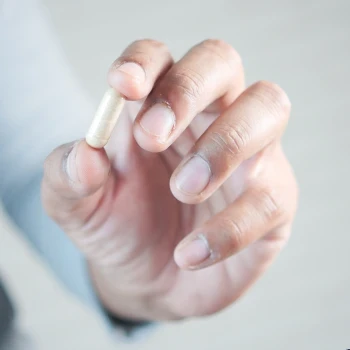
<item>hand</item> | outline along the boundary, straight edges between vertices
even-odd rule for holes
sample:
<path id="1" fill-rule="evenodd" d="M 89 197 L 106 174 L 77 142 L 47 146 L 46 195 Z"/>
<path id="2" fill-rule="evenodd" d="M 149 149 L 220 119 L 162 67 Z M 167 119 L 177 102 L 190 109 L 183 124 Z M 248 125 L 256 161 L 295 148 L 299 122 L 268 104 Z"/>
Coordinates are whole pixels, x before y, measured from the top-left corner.
<path id="1" fill-rule="evenodd" d="M 58 147 L 46 160 L 42 192 L 44 206 L 49 214 L 71 238 L 86 256 L 97 293 L 106 307 L 118 316 L 140 320 L 163 320 L 211 314 L 229 305 L 244 293 L 265 270 L 288 240 L 297 203 L 297 186 L 290 166 L 282 150 L 280 140 L 289 117 L 290 100 L 279 86 L 268 82 L 259 82 L 245 89 L 241 59 L 234 49 L 222 41 L 208 40 L 192 48 L 179 62 L 175 63 L 164 45 L 152 40 L 135 41 L 113 64 L 108 75 L 108 83 L 132 102 L 128 102 L 106 149 L 95 150 L 82 141 Z"/>

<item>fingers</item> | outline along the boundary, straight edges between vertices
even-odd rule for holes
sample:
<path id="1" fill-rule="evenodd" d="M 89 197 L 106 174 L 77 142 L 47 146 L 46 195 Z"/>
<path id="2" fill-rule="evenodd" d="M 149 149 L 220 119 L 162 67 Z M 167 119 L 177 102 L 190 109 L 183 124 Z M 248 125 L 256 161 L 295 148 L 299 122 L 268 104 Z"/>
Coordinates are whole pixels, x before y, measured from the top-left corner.
<path id="1" fill-rule="evenodd" d="M 110 86 L 114 88 L 120 93 L 130 100 L 140 100 L 147 96 L 153 87 L 156 80 L 170 68 L 173 62 L 172 58 L 166 46 L 163 44 L 154 40 L 141 40 L 133 42 L 112 65 L 108 73 L 108 82 Z"/>
<path id="2" fill-rule="evenodd" d="M 81 226 L 90 215 L 95 208 L 101 197 L 104 185 L 109 177 L 110 167 L 110 162 L 104 149 L 94 149 L 88 146 L 84 140 L 78 142 L 64 145 L 59 147 L 52 152 L 45 161 L 44 170 L 44 177 L 42 185 L 42 198 L 45 209 L 52 218 L 59 224 L 67 229 L 77 225 Z"/>
<path id="3" fill-rule="evenodd" d="M 242 250 L 287 220 L 287 213 L 281 193 L 278 193 L 270 188 L 258 188 L 257 187 L 248 190 L 232 204 L 223 211 L 215 216 L 202 227 L 189 235 L 179 244 L 175 251 L 174 256 L 175 260 L 179 267 L 186 269 L 198 269 L 206 267 L 221 261 Z"/>
<path id="4" fill-rule="evenodd" d="M 193 48 L 161 78 L 146 101 L 135 122 L 134 133 L 136 140 L 142 148 L 154 152 L 159 152 L 168 148 L 185 129 L 196 115 L 214 102 L 222 108 L 228 106 L 240 94 L 244 87 L 244 75 L 240 57 L 230 45 L 218 40 L 207 40 Z"/>
<path id="5" fill-rule="evenodd" d="M 170 183 L 173 194 L 182 202 L 191 203 L 198 203 L 208 198 L 232 173 L 243 161 L 248 159 L 263 149 L 281 136 L 287 122 L 290 111 L 290 103 L 288 98 L 281 88 L 274 84 L 266 82 L 259 82 L 247 89 L 207 130 L 197 142 L 191 151 L 173 173 Z"/>

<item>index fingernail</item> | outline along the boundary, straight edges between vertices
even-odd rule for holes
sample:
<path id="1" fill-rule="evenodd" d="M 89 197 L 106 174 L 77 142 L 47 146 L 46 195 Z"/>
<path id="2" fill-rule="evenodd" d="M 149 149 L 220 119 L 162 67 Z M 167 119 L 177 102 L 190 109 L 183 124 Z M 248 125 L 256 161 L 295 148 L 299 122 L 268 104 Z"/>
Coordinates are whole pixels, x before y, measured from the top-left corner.
<path id="1" fill-rule="evenodd" d="M 173 129 L 175 125 L 175 116 L 170 107 L 162 103 L 157 103 L 144 113 L 144 115 L 140 119 L 139 123 L 143 130 L 152 137 L 155 137 L 159 142 L 164 143 L 166 142 Z"/>

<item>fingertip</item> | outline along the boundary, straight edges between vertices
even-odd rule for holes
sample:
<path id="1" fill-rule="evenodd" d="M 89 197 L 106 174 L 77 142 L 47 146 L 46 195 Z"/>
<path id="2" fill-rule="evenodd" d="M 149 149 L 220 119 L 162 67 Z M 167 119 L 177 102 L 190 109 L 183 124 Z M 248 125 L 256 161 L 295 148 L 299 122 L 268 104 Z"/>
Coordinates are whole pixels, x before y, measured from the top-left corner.
<path id="1" fill-rule="evenodd" d="M 186 260 L 184 260 L 181 253 L 178 248 L 176 248 L 173 255 L 174 260 L 176 264 L 180 269 L 187 270 L 188 267 L 187 266 Z"/>
<path id="2" fill-rule="evenodd" d="M 170 106 L 164 102 L 158 102 L 150 106 L 146 104 L 139 113 L 134 123 L 134 135 L 138 144 L 144 149 L 151 152 L 161 152 L 166 150 L 174 140 L 174 133 L 176 125 L 176 117 Z"/>
<path id="3" fill-rule="evenodd" d="M 129 100 L 139 100 L 144 98 L 148 93 L 146 83 L 146 75 L 144 70 L 139 64 L 132 62 L 126 62 L 119 65 L 113 65 L 110 69 L 108 73 L 107 78 L 108 84 L 124 96 Z"/>
<path id="4" fill-rule="evenodd" d="M 104 149 L 95 149 L 89 146 L 84 139 L 77 141 L 62 145 L 53 150 L 46 159 L 44 165 L 43 188 L 43 197 L 46 204 L 49 207 L 59 199 L 79 199 L 93 194 L 105 184 L 109 176 L 110 170 L 110 162 Z M 55 210 L 54 206 L 52 209 Z"/>
<path id="5" fill-rule="evenodd" d="M 110 162 L 104 149 L 96 149 L 89 146 L 84 139 L 75 143 L 66 160 L 66 171 L 70 181 L 86 193 L 91 193 L 97 190 L 106 180 L 110 171 Z"/>

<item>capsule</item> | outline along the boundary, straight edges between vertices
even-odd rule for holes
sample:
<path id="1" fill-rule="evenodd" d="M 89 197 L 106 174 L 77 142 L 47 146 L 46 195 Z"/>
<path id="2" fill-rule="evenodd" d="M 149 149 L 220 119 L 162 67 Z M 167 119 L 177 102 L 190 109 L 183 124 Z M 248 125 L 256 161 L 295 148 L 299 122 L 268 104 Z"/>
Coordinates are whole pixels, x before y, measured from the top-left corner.
<path id="1" fill-rule="evenodd" d="M 111 136 L 113 130 L 116 124 L 125 103 L 125 99 L 117 92 L 113 88 L 109 88 L 104 95 L 98 107 L 93 120 L 86 136 L 86 141 L 91 147 L 96 148 L 103 148 L 108 142 Z"/>

